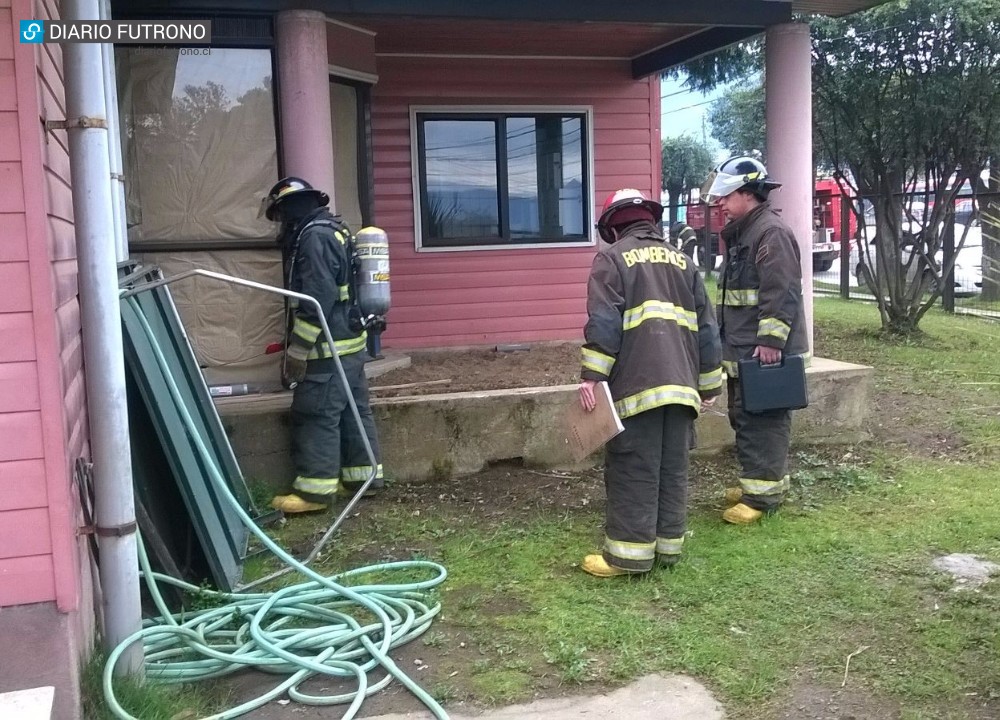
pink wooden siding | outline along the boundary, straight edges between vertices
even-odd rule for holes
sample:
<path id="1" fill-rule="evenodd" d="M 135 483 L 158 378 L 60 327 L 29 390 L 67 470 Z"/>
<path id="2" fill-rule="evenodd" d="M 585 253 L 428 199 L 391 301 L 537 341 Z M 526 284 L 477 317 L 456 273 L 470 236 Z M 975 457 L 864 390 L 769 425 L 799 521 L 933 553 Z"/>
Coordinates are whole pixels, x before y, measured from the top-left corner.
<path id="1" fill-rule="evenodd" d="M 79 607 L 82 556 L 75 532 L 79 520 L 71 471 L 73 459 L 87 452 L 86 422 L 69 167 L 66 132 L 42 133 L 41 121 L 65 118 L 61 48 L 57 45 L 23 45 L 17 42 L 19 18 L 55 19 L 55 1 L 0 0 L 0 225 L 4 230 L 4 242 L 0 244 L 0 387 L 0 606 L 54 600 L 63 611 Z"/>
<path id="2" fill-rule="evenodd" d="M 585 318 L 586 280 L 595 248 L 551 248 L 417 253 L 415 249 L 410 124 L 410 106 L 589 106 L 593 108 L 594 220 L 605 197 L 619 187 L 635 187 L 659 197 L 659 80 L 632 80 L 627 61 L 531 60 L 456 58 L 378 57 L 379 82 L 373 89 L 372 112 L 374 152 L 375 221 L 390 237 L 392 270 L 392 308 L 384 344 L 396 348 L 469 345 L 524 341 L 580 339 Z"/>

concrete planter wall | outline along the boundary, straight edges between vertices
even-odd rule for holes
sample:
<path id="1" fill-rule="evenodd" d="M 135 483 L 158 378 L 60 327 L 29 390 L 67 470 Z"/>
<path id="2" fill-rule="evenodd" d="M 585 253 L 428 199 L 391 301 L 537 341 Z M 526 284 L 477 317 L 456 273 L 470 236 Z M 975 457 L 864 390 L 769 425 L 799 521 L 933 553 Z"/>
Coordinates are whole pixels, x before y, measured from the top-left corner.
<path id="1" fill-rule="evenodd" d="M 541 468 L 574 468 L 562 432 L 562 416 L 568 404 L 577 401 L 576 385 L 498 391 L 457 393 L 375 400 L 373 405 L 383 450 L 383 461 L 388 475 L 401 480 L 427 480 L 474 473 L 493 462 L 518 459 L 530 466 Z M 873 368 L 817 358 L 808 372 L 810 407 L 794 414 L 793 443 L 854 443 L 866 437 L 863 426 L 872 391 Z M 218 402 L 219 411 L 245 475 L 251 480 L 265 481 L 278 487 L 286 486 L 293 475 L 288 452 L 289 438 L 288 410 L 290 393 L 256 399 L 238 398 Z M 724 414 L 704 413 L 697 422 L 698 452 L 717 452 L 732 446 L 733 438 L 722 401 L 717 409 Z"/>

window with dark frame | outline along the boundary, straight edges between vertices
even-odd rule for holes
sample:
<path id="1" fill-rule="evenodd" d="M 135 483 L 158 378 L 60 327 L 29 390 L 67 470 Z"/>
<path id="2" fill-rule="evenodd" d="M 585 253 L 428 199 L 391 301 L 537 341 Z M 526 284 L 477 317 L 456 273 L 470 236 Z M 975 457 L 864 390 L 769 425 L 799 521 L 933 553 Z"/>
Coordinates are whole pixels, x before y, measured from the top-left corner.
<path id="1" fill-rule="evenodd" d="M 550 112 L 448 113 L 419 112 L 416 116 L 422 248 L 443 248 L 586 242 L 590 239 L 588 169 L 588 125 L 585 113 L 554 111 Z"/>

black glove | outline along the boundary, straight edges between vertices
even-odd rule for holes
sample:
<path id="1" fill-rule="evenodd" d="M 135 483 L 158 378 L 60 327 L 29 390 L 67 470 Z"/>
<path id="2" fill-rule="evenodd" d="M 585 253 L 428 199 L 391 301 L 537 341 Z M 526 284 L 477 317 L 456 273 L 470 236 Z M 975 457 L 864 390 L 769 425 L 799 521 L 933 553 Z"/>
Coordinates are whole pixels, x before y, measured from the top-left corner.
<path id="1" fill-rule="evenodd" d="M 307 364 L 307 351 L 303 348 L 291 344 L 285 351 L 282 367 L 282 385 L 287 389 L 293 389 L 305 379 Z"/>

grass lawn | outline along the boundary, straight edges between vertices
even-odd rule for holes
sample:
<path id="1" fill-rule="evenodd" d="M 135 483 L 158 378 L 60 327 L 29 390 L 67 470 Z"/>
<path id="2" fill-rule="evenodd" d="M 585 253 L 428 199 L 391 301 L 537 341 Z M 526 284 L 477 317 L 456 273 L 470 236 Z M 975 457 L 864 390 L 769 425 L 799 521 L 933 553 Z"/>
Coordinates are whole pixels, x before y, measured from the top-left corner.
<path id="1" fill-rule="evenodd" d="M 922 321 L 923 336 L 907 342 L 888 342 L 877 335 L 877 309 L 865 304 L 817 298 L 815 309 L 817 355 L 876 366 L 876 390 L 871 419 L 874 441 L 858 447 L 794 449 L 792 498 L 780 513 L 751 528 L 726 527 L 719 519 L 721 489 L 736 476 L 730 456 L 698 458 L 692 472 L 692 506 L 685 560 L 674 571 L 660 570 L 643 577 L 596 580 L 575 567 L 601 540 L 603 490 L 598 469 L 570 477 L 510 467 L 438 486 L 395 486 L 380 499 L 365 502 L 315 566 L 333 572 L 384 559 L 424 557 L 444 563 L 450 575 L 441 592 L 443 613 L 428 633 L 400 651 L 404 662 L 418 656 L 428 668 L 415 678 L 446 704 L 462 700 L 478 705 L 506 704 L 542 694 L 607 689 L 652 671 L 686 672 L 709 686 L 733 718 L 873 718 L 981 720 L 1000 717 L 1000 579 L 977 591 L 954 591 L 952 579 L 931 567 L 935 556 L 973 552 L 1000 564 L 1000 326 L 934 312 Z M 329 518 L 299 518 L 276 533 L 289 546 L 312 542 Z M 505 501 L 501 508 L 478 499 L 487 489 Z M 853 652 L 845 690 L 845 662 Z"/>

